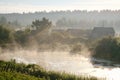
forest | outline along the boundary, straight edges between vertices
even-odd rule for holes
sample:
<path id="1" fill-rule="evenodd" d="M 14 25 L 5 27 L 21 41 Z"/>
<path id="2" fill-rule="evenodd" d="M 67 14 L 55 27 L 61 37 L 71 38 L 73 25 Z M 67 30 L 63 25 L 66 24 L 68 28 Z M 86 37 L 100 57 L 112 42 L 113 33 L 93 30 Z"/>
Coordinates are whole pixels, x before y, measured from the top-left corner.
<path id="1" fill-rule="evenodd" d="M 73 28 L 88 29 L 92 29 L 94 27 L 114 27 L 117 32 L 120 28 L 119 29 L 120 23 L 120 18 L 119 20 L 120 14 L 120 10 L 109 10 L 105 9 L 107 10 L 100 10 L 102 11 L 95 10 L 91 11 L 83 10 L 65 11 L 52 11 L 48 12 L 44 11 L 31 13 L 12 13 L 0 14 L 0 19 L 1 17 L 3 21 L 4 20 L 6 19 L 9 23 L 10 24 L 14 24 L 19 26 L 20 27 L 28 26 L 29 25 L 36 19 L 40 20 L 44 17 L 48 18 L 49 20 L 53 22 L 53 23 L 56 27 L 57 28 L 63 28 L 68 27 Z M 1 23 L 1 19 L 0 21 Z"/>

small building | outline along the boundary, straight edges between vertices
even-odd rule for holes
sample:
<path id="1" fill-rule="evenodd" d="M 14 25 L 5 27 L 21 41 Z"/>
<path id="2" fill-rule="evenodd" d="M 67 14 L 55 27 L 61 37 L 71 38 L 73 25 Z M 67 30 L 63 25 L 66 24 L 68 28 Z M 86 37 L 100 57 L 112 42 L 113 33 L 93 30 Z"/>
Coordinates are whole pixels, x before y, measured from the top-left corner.
<path id="1" fill-rule="evenodd" d="M 91 33 L 89 37 L 89 38 L 93 40 L 94 39 L 99 39 L 105 37 L 111 36 L 112 38 L 115 34 L 115 30 L 111 27 L 94 27 L 94 28 Z"/>

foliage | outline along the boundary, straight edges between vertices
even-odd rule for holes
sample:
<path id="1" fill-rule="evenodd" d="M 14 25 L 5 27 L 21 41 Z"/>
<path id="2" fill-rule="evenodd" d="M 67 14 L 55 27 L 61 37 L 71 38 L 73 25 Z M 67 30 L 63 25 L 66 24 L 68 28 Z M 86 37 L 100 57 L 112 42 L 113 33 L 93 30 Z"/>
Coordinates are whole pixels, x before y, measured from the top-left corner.
<path id="1" fill-rule="evenodd" d="M 41 20 L 36 20 L 32 22 L 32 27 L 34 27 L 37 29 L 35 31 L 34 28 L 33 29 L 31 28 L 27 28 L 19 30 L 13 31 L 12 32 L 9 28 L 8 30 L 8 27 L 4 27 L 3 25 L 0 25 L 0 45 L 3 46 L 7 46 L 5 45 L 9 43 L 12 44 L 12 42 L 15 42 L 22 46 L 22 47 L 28 45 L 29 39 L 30 37 L 34 37 L 35 40 L 36 38 L 34 36 L 40 33 L 40 32 L 45 30 L 51 27 L 52 25 L 52 24 L 48 19 L 44 18 L 40 21 Z M 9 27 L 12 25 L 8 24 L 8 25 L 6 23 L 6 26 L 10 26 Z M 46 33 L 45 31 L 44 33 Z"/>
<path id="2" fill-rule="evenodd" d="M 94 57 L 108 60 L 115 62 L 116 62 L 120 63 L 120 46 L 119 39 L 118 38 L 106 37 L 108 38 L 104 38 L 98 41 L 96 45 L 93 50 L 93 54 L 92 57 Z"/>
<path id="3" fill-rule="evenodd" d="M 28 29 L 16 31 L 14 35 L 15 39 L 15 41 L 21 45 L 25 45 L 27 43 L 29 35 L 30 35 L 31 31 L 31 30 L 27 28 Z"/>
<path id="4" fill-rule="evenodd" d="M 48 19 L 44 18 L 40 21 L 41 20 L 36 20 L 32 22 L 32 27 L 35 27 L 36 29 L 37 30 L 42 31 L 51 27 L 52 25 L 52 24 Z"/>
<path id="5" fill-rule="evenodd" d="M 16 79 L 19 80 L 23 79 L 26 80 L 24 79 L 29 80 L 36 80 L 38 79 L 36 78 L 35 77 L 38 77 L 39 78 L 38 80 L 91 80 L 96 80 L 98 79 L 94 77 L 90 77 L 76 76 L 71 74 L 63 73 L 55 72 L 51 71 L 47 71 L 40 67 L 40 66 L 33 64 L 26 65 L 22 63 L 16 63 L 15 60 L 11 60 L 13 61 L 4 62 L 6 61 L 0 61 L 0 73 L 1 71 L 0 75 L 0 79 L 3 80 L 6 76 L 7 80 L 10 80 L 12 77 L 12 79 L 14 78 L 16 80 Z M 33 77 L 31 76 L 35 76 L 34 77 Z"/>
<path id="6" fill-rule="evenodd" d="M 6 27 L 3 27 L 1 24 L 0 27 L 0 46 L 2 44 L 9 43 L 13 40 L 12 31 Z"/>
<path id="7" fill-rule="evenodd" d="M 43 78 L 39 78 L 32 76 L 28 75 L 15 72 L 8 72 L 2 71 L 4 72 L 0 72 L 0 80 L 45 80 Z"/>

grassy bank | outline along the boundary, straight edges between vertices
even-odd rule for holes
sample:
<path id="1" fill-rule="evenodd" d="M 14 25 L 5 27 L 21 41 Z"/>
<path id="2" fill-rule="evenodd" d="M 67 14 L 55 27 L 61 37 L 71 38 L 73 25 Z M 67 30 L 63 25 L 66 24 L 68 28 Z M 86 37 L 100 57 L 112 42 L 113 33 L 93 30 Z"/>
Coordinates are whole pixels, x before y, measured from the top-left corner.
<path id="1" fill-rule="evenodd" d="M 87 77 L 72 75 L 73 74 L 62 73 L 51 71 L 47 71 L 44 69 L 37 65 L 33 64 L 26 65 L 22 63 L 17 63 L 13 60 L 11 61 L 6 62 L 4 61 L 0 61 L 0 80 L 97 80 L 97 78 L 93 77 Z"/>

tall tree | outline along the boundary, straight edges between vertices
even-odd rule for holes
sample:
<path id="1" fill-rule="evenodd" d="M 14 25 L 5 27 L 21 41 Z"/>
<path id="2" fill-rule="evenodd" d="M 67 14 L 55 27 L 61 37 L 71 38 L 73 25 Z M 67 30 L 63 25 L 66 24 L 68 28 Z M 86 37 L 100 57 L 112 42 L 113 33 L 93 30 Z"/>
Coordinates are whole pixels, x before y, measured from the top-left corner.
<path id="1" fill-rule="evenodd" d="M 36 20 L 32 22 L 32 27 L 36 28 L 36 30 L 42 31 L 46 29 L 50 29 L 48 28 L 52 27 L 52 22 L 48 20 L 50 19 L 46 19 L 45 17 L 43 18 L 42 18 L 41 22 L 40 20 Z"/>

